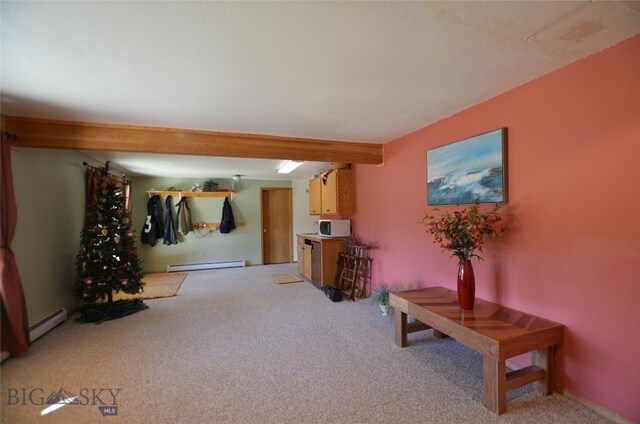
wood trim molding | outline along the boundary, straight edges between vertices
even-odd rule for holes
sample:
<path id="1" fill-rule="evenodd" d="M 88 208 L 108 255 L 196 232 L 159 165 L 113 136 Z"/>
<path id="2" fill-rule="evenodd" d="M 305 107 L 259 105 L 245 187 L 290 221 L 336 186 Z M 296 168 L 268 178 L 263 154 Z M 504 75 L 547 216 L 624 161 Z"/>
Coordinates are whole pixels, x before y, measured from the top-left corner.
<path id="1" fill-rule="evenodd" d="M 595 403 L 568 390 L 564 389 L 564 390 L 558 392 L 568 398 L 573 400 L 598 414 L 615 423 L 620 424 L 633 424 L 633 421 L 627 419 L 611 411 L 600 405 Z"/>
<path id="2" fill-rule="evenodd" d="M 598 414 L 608 419 L 617 424 L 633 424 L 632 422 L 621 416 L 603 407 L 564 388 L 556 383 L 554 386 L 554 391 L 559 394 L 564 396 L 576 402 Z M 506 367 L 516 371 L 525 368 L 510 360 L 505 360 Z"/>
<path id="3" fill-rule="evenodd" d="M 34 118 L 8 116 L 2 116 L 4 129 L 16 135 L 18 139 L 12 144 L 21 147 L 50 148 L 172 154 L 271 159 L 283 159 L 326 162 L 335 162 L 378 165 L 384 162 L 384 151 L 383 144 L 363 143 L 347 141 L 325 140 L 236 133 L 231 133 L 156 127 L 38 119 Z"/>

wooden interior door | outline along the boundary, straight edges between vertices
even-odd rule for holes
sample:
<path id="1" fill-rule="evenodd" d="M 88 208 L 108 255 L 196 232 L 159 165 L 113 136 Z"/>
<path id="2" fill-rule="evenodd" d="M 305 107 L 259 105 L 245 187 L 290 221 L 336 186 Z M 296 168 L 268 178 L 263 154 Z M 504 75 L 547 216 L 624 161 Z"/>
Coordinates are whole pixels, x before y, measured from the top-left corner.
<path id="1" fill-rule="evenodd" d="M 271 264 L 292 262 L 292 193 L 291 188 L 261 188 L 261 211 L 262 233 L 262 254 L 263 264 Z"/>

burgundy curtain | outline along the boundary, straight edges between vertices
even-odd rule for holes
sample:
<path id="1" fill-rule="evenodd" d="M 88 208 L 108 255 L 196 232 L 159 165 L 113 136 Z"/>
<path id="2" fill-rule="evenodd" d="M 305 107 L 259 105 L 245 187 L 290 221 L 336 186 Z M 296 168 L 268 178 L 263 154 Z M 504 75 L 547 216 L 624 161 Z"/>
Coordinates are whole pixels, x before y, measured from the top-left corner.
<path id="1" fill-rule="evenodd" d="M 0 199 L 0 243 L 1 247 L 0 264 L 1 330 L 0 336 L 1 342 L 1 350 L 14 354 L 27 351 L 30 345 L 28 325 L 27 309 L 19 273 L 11 245 L 15 232 L 17 220 L 17 210 L 14 193 L 12 176 L 10 144 L 7 136 L 3 131 L 1 141 L 1 159 L 0 186 L 1 190 Z"/>
<path id="2" fill-rule="evenodd" d="M 86 181 L 85 204 L 85 216 L 90 212 L 91 207 L 97 200 L 97 187 L 99 186 L 102 176 L 102 172 L 98 169 L 91 167 L 87 167 L 86 172 Z"/>

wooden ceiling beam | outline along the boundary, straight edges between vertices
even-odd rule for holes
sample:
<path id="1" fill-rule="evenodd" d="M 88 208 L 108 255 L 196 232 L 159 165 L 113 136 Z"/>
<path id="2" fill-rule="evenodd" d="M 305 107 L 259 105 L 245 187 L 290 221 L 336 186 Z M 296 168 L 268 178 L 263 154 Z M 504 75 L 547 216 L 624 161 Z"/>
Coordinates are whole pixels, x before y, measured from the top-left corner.
<path id="1" fill-rule="evenodd" d="M 17 136 L 13 144 L 20 147 L 55 148 L 63 149 L 153 153 L 272 159 L 283 159 L 307 161 L 352 163 L 382 165 L 384 151 L 383 144 L 366 143 L 247 134 L 192 130 L 156 127 L 109 124 L 39 119 L 22 117 L 3 116 L 4 129 Z"/>

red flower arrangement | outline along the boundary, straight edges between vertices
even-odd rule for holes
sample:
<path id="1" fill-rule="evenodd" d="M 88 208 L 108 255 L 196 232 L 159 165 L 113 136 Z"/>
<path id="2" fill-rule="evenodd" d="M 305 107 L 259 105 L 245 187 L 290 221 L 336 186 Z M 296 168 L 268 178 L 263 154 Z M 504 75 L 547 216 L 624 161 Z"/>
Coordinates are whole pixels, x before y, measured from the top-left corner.
<path id="1" fill-rule="evenodd" d="M 488 212 L 484 213 L 480 211 L 479 204 L 475 203 L 471 207 L 452 212 L 442 212 L 439 217 L 427 215 L 422 219 L 428 232 L 434 236 L 434 243 L 439 243 L 444 250 L 448 250 L 462 262 L 475 257 L 482 259 L 475 251 L 482 252 L 482 245 L 485 236 L 496 237 L 506 230 L 496 228 L 496 224 L 503 219 L 497 212 L 502 207 L 497 204 Z"/>

